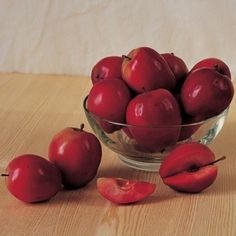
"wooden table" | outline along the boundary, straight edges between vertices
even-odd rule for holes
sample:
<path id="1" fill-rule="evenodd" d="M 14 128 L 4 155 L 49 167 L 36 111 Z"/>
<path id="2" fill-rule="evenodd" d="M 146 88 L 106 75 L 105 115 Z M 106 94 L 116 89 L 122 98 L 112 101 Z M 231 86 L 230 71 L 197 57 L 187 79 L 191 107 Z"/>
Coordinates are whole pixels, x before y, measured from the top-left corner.
<path id="1" fill-rule="evenodd" d="M 236 99 L 234 99 L 228 118 L 222 131 L 210 146 L 217 156 L 227 155 L 227 160 L 217 164 L 219 168 L 218 177 L 212 186 L 199 194 L 189 194 L 177 193 L 163 184 L 157 173 L 149 173 L 128 168 L 118 160 L 117 155 L 103 146 L 103 158 L 97 176 L 118 176 L 126 178 L 132 178 L 157 183 L 157 190 L 151 197 L 144 201 L 133 205 L 117 206 L 102 198 L 96 190 L 96 178 L 84 188 L 71 191 L 61 191 L 50 201 L 38 204 L 26 204 L 13 197 L 7 190 L 4 177 L 0 178 L 0 235 L 6 236 L 11 235 L 17 236 L 26 235 L 79 235 L 84 236 L 97 235 L 101 236 L 128 235 L 138 236 L 142 235 L 149 236 L 153 235 L 170 236 L 178 235 L 221 236 L 236 235 L 236 107 Z M 3 173 L 9 161 L 19 154 L 32 153 L 47 157 L 48 145 L 53 135 L 66 126 L 78 126 L 85 122 L 85 129 L 91 131 L 84 114 L 82 106 L 83 99 L 91 87 L 90 79 L 86 77 L 52 76 L 42 75 L 5 74 L 1 73 L 0 78 L 0 171 Z"/>

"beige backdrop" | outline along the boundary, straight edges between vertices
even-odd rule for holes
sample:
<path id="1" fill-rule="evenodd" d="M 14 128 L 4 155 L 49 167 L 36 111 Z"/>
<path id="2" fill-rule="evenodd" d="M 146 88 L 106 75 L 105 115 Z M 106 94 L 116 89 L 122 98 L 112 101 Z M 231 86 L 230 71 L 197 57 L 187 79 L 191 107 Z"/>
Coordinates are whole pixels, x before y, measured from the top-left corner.
<path id="1" fill-rule="evenodd" d="M 91 68 L 100 58 L 110 55 L 120 55 L 128 53 L 131 49 L 141 46 L 150 46 L 161 52 L 173 52 L 184 59 L 189 67 L 202 58 L 214 56 L 223 59 L 230 67 L 234 74 L 236 70 L 236 0 L 200 0 L 196 1 L 186 0 L 80 0 L 40 0 L 0 0 L 0 71 L 9 72 L 15 71 L 19 72 L 88 75 L 90 74 Z"/>

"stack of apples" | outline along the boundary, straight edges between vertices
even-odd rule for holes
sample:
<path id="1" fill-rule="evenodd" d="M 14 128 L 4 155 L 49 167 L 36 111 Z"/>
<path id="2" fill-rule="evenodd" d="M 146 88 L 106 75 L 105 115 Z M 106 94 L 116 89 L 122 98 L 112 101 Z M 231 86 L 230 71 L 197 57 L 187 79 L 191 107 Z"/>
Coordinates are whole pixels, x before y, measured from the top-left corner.
<path id="1" fill-rule="evenodd" d="M 221 59 L 215 58 L 207 58 L 200 61 L 189 70 L 184 60 L 172 53 L 165 53 L 161 54 L 152 48 L 148 47 L 139 47 L 122 56 L 109 56 L 102 59 L 96 63 L 92 69 L 91 76 L 93 85 L 89 93 L 87 103 L 87 107 L 90 112 L 109 121 L 125 124 L 128 124 L 128 135 L 133 138 L 141 149 L 146 152 L 157 152 L 188 138 L 196 131 L 198 127 L 183 127 L 181 125 L 199 122 L 219 114 L 225 110 L 231 103 L 234 93 L 234 89 L 229 68 Z M 102 129 L 107 133 L 111 133 L 122 127 L 112 124 L 103 120 L 100 124 Z"/>
<path id="2" fill-rule="evenodd" d="M 126 132 L 144 151 L 153 152 L 160 151 L 165 148 L 191 136 L 196 129 L 181 128 L 183 124 L 190 123 L 203 120 L 219 114 L 229 106 L 234 94 L 234 89 L 229 68 L 222 60 L 215 58 L 208 58 L 199 62 L 189 71 L 184 61 L 180 58 L 171 53 L 160 54 L 151 48 L 143 47 L 132 50 L 126 57 L 111 56 L 102 59 L 93 67 L 91 76 L 93 85 L 88 96 L 87 105 L 89 111 L 104 119 L 99 120 L 102 129 L 108 133 L 114 132 L 123 126 L 116 123 L 128 124 Z M 48 200 L 61 190 L 62 186 L 71 189 L 81 188 L 94 179 L 100 164 L 102 155 L 102 148 L 100 142 L 94 134 L 84 131 L 83 123 L 80 128 L 68 127 L 62 130 L 53 137 L 48 148 L 48 154 L 49 160 L 34 154 L 26 154 L 16 157 L 8 164 L 6 172 L 0 175 L 6 177 L 6 182 L 9 192 L 17 198 L 28 203 L 40 202 Z M 217 168 L 214 164 L 226 157 L 215 160 L 215 154 L 206 146 L 199 143 L 185 143 L 174 148 L 162 162 L 159 173 L 164 183 L 176 191 L 195 193 L 202 191 L 213 183 L 217 175 Z M 97 181 L 97 189 L 102 196 L 111 201 L 118 204 L 133 203 L 144 199 L 152 194 L 156 188 L 156 184 L 147 182 L 111 177 L 99 177 Z"/>
<path id="3" fill-rule="evenodd" d="M 102 153 L 101 144 L 94 134 L 85 131 L 82 123 L 80 128 L 70 127 L 65 128 L 53 136 L 48 147 L 48 160 L 41 156 L 34 154 L 24 154 L 14 157 L 9 163 L 6 169 L 6 173 L 2 173 L 0 176 L 5 176 L 7 188 L 11 194 L 21 201 L 29 203 L 35 203 L 45 201 L 50 199 L 60 191 L 63 187 L 66 189 L 75 189 L 83 187 L 93 180 L 96 174 L 101 161 Z"/>

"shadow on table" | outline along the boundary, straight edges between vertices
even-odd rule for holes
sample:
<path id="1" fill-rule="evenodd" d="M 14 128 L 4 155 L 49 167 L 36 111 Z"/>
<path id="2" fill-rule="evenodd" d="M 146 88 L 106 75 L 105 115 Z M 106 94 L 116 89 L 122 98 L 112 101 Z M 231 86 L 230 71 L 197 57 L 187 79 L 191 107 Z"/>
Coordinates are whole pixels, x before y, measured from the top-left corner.
<path id="1" fill-rule="evenodd" d="M 220 194 L 225 193 L 235 192 L 236 190 L 236 173 L 235 169 L 236 163 L 236 153 L 235 149 L 236 145 L 236 120 L 229 120 L 228 122 L 226 121 L 225 125 L 224 125 L 222 130 L 218 137 L 214 140 L 210 146 L 214 152 L 218 154 L 216 155 L 220 155 L 215 158 L 219 158 L 221 156 L 226 156 L 225 160 L 216 164 L 218 168 L 218 174 L 216 179 L 214 183 L 213 182 L 212 191 L 213 191 Z"/>

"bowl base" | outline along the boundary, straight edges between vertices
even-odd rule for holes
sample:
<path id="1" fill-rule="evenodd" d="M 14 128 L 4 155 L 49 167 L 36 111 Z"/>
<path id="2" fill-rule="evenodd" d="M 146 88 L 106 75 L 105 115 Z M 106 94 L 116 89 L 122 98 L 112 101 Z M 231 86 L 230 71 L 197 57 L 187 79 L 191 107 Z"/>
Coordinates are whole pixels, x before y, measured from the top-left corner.
<path id="1" fill-rule="evenodd" d="M 140 160 L 142 159 L 137 160 L 137 159 L 135 160 L 129 157 L 127 157 L 123 155 L 119 154 L 118 156 L 121 161 L 126 165 L 132 168 L 144 171 L 153 172 L 158 172 L 160 168 L 161 162 L 163 160 L 154 159 L 150 159 L 148 162 L 146 158 L 145 161 Z"/>

